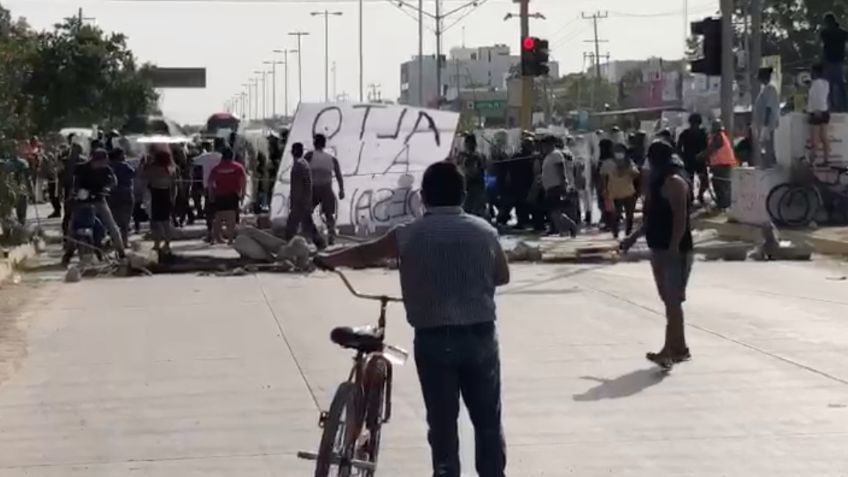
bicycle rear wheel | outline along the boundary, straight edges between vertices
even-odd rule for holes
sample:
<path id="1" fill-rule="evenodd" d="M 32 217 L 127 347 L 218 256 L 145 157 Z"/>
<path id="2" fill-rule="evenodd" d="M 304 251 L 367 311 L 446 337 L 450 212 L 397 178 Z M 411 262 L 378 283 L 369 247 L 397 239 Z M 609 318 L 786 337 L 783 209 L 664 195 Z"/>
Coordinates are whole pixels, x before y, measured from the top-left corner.
<path id="1" fill-rule="evenodd" d="M 368 436 L 367 448 L 365 449 L 361 458 L 376 465 L 378 461 L 379 452 L 381 441 L 381 431 L 386 409 L 386 397 L 389 390 L 389 364 L 383 357 L 377 357 L 372 359 L 368 369 L 368 383 L 365 407 L 366 413 L 364 421 Z M 363 471 L 363 477 L 372 477 L 376 476 L 376 470 Z"/>
<path id="2" fill-rule="evenodd" d="M 331 476 L 344 477 L 349 477 L 352 472 L 351 462 L 357 437 L 354 433 L 358 427 L 358 390 L 355 384 L 348 382 L 344 382 L 339 385 L 323 424 L 323 431 L 316 464 L 315 477 L 327 477 Z M 335 466 L 336 473 L 330 473 Z"/>
<path id="3" fill-rule="evenodd" d="M 780 215 L 780 202 L 786 194 L 793 186 L 791 183 L 783 183 L 774 187 L 769 193 L 767 197 L 766 204 L 767 213 L 772 221 L 773 222 L 778 225 L 785 225 Z"/>
<path id="4" fill-rule="evenodd" d="M 792 227 L 803 227 L 809 225 L 813 220 L 821 205 L 821 200 L 816 190 L 812 188 L 800 186 L 791 188 L 780 200 L 778 210 L 782 223 Z"/>

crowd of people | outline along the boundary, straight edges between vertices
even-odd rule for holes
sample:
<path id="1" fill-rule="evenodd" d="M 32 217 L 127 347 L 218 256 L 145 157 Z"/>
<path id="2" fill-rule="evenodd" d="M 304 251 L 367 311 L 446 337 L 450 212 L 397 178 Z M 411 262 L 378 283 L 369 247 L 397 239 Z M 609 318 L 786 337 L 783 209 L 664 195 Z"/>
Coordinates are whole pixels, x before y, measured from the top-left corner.
<path id="1" fill-rule="evenodd" d="M 155 250 L 166 258 L 171 256 L 171 243 L 174 228 L 192 224 L 197 220 L 205 220 L 207 225 L 207 240 L 212 243 L 232 242 L 235 236 L 235 226 L 246 192 L 248 174 L 244 165 L 243 149 L 237 148 L 237 137 L 190 143 L 150 145 L 140 159 L 128 163 L 126 149 L 128 143 L 115 130 L 90 139 L 71 134 L 58 144 L 45 145 L 36 137 L 19 147 L 17 157 L 3 162 L 9 178 L 18 186 L 15 218 L 22 226 L 26 221 L 28 204 L 43 197 L 48 198 L 53 210 L 47 218 L 62 218 L 62 229 L 65 235 L 65 252 L 62 263 L 68 264 L 81 244 L 74 236 L 74 211 L 93 209 L 97 225 L 111 239 L 111 248 L 120 256 L 124 256 L 131 232 L 140 233 L 142 223 L 149 222 Z M 271 197 L 261 185 L 256 191 L 261 198 Z M 270 167 L 269 160 L 262 167 Z"/>
<path id="2" fill-rule="evenodd" d="M 595 227 L 612 233 L 615 238 L 632 231 L 639 197 L 643 196 L 647 143 L 656 138 L 668 143 L 682 162 L 693 186 L 692 195 L 701 206 L 707 206 L 706 192 L 712 189 L 716 208 L 725 209 L 730 206 L 730 171 L 738 162 L 731 138 L 719 119 L 713 121 L 709 131 L 704 128 L 702 115 L 695 113 L 689 117 L 689 126 L 676 137 L 669 129 L 663 129 L 651 137 L 643 131 L 633 131 L 628 134 L 616 126 L 608 132 L 601 130 L 578 137 L 523 134 L 518 150 L 513 155 L 507 152 L 505 131 L 495 134 L 488 157 L 478 152 L 478 137 L 470 132 L 463 137 L 463 148 L 449 159 L 460 167 L 466 179 L 466 192 L 463 203 L 464 212 L 486 219 L 503 230 L 509 228 L 516 230 L 532 229 L 538 232 L 574 237 L 582 228 Z"/>

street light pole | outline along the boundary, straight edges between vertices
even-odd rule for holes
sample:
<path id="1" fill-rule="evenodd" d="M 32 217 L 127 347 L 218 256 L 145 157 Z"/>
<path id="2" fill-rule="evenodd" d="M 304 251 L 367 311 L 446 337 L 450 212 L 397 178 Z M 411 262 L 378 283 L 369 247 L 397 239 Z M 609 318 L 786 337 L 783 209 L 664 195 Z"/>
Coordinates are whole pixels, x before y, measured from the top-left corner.
<path id="1" fill-rule="evenodd" d="M 285 64 L 285 62 L 281 61 L 272 60 L 263 62 L 263 64 L 270 64 L 272 67 L 271 75 L 272 73 L 272 118 L 276 118 L 277 114 L 276 105 L 277 105 L 276 92 L 277 79 L 276 74 L 276 65 L 281 64 Z M 280 50 L 273 50 L 276 52 Z"/>
<path id="2" fill-rule="evenodd" d="M 362 103 L 364 94 L 364 58 L 363 35 L 363 0 L 359 0 L 359 102 Z"/>
<path id="3" fill-rule="evenodd" d="M 325 102 L 329 102 L 329 46 L 328 42 L 329 36 L 329 15 L 338 16 L 342 16 L 343 12 L 336 11 L 332 12 L 325 9 L 323 12 L 311 12 L 312 16 L 324 16 L 324 27 L 325 39 L 324 37 L 325 47 Z"/>
<path id="4" fill-rule="evenodd" d="M 266 110 L 267 99 L 266 101 L 266 71 L 262 70 L 258 70 L 253 72 L 261 76 L 262 90 L 262 96 L 261 94 L 262 101 L 262 105 L 261 109 L 262 113 L 262 118 L 263 122 L 267 117 Z M 258 76 L 257 81 L 261 78 Z M 257 107 L 257 115 L 259 109 Z"/>
<path id="5" fill-rule="evenodd" d="M 247 91 L 246 95 L 243 93 L 244 96 L 246 96 L 246 111 L 247 111 L 246 118 L 248 122 L 250 122 L 252 113 L 252 93 L 251 84 L 250 80 L 242 85 Z"/>
<path id="6" fill-rule="evenodd" d="M 297 45 L 298 47 L 296 51 L 298 55 L 298 83 L 299 103 L 302 103 L 303 96 L 302 95 L 302 47 L 301 40 L 302 36 L 306 36 L 310 34 L 307 32 L 290 32 L 289 35 L 297 37 Z"/>
<path id="7" fill-rule="evenodd" d="M 284 57 L 284 61 L 280 63 L 284 65 L 284 116 L 288 117 L 289 111 L 289 104 L 288 100 L 289 94 L 288 84 L 289 76 L 289 53 L 296 53 L 299 51 L 297 50 L 284 49 L 282 50 L 277 49 L 272 51 L 275 53 L 282 53 Z"/>

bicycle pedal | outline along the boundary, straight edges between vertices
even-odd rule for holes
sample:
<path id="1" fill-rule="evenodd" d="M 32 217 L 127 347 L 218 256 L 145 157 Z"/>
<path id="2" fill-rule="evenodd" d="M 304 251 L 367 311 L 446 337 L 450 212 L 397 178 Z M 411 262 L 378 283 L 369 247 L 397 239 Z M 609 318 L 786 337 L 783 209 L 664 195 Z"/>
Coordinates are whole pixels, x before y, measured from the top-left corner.
<path id="1" fill-rule="evenodd" d="M 319 418 L 318 426 L 323 429 L 326 421 L 328 417 L 328 413 L 325 411 L 321 411 Z"/>

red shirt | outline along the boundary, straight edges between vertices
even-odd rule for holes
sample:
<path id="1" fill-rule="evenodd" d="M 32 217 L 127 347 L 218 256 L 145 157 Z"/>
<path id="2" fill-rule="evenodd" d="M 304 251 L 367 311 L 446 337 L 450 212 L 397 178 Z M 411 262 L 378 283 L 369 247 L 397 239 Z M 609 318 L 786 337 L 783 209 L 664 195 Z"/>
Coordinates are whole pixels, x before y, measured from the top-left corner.
<path id="1" fill-rule="evenodd" d="M 218 165 L 213 168 L 210 174 L 209 182 L 215 196 L 229 196 L 236 195 L 240 196 L 246 182 L 246 173 L 245 169 L 240 163 L 233 161 L 221 161 Z"/>

